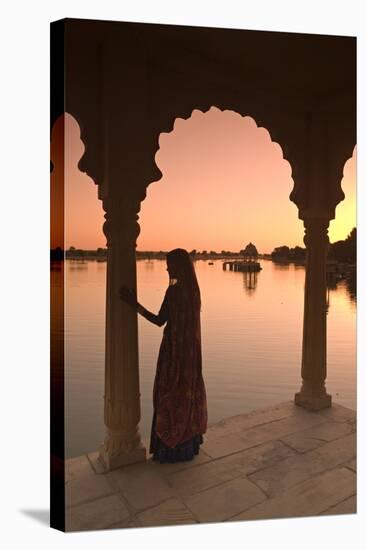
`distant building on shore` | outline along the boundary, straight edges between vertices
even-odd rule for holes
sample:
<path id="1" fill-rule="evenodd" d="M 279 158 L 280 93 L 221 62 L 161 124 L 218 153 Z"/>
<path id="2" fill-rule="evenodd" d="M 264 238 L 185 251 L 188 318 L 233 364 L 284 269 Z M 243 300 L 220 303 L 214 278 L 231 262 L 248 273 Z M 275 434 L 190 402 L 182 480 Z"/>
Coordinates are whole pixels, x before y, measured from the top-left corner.
<path id="1" fill-rule="evenodd" d="M 244 248 L 246 249 L 241 250 L 240 253 L 243 257 L 245 262 L 253 262 L 257 260 L 258 256 L 258 252 L 256 246 L 252 243 L 251 242 Z"/>

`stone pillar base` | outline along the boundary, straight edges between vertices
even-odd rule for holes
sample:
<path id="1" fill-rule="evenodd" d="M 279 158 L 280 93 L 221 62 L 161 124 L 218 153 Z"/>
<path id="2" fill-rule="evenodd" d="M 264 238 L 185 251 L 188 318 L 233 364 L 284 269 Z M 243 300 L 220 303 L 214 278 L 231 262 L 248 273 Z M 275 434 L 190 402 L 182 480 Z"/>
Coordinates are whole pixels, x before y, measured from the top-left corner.
<path id="1" fill-rule="evenodd" d="M 118 454 L 112 454 L 106 450 L 105 445 L 106 444 L 102 444 L 99 449 L 99 459 L 102 463 L 106 471 L 113 470 L 127 465 L 146 461 L 146 449 L 141 442 L 137 447 L 130 451 Z"/>
<path id="2" fill-rule="evenodd" d="M 310 393 L 301 391 L 297 393 L 296 392 L 294 401 L 296 405 L 300 406 L 310 411 L 318 411 L 323 409 L 330 408 L 332 404 L 332 396 L 326 393 L 322 395 L 313 395 Z"/>

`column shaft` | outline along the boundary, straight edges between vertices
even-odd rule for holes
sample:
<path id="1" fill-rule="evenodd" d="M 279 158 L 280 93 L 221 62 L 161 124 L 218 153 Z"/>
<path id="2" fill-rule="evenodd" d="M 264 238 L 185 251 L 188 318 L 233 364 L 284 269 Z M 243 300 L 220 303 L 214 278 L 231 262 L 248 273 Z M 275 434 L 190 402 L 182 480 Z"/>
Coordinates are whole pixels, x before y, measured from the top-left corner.
<path id="1" fill-rule="evenodd" d="M 300 392 L 295 394 L 295 403 L 310 410 L 319 410 L 331 406 L 331 396 L 326 393 L 325 383 L 326 375 L 326 340 L 327 336 L 326 327 L 326 258 L 329 241 L 327 234 L 328 220 L 319 218 L 313 218 L 304 221 L 305 227 L 305 235 L 304 240 L 307 250 L 304 307 L 303 341 L 302 354 L 302 386 Z"/>
<path id="2" fill-rule="evenodd" d="M 108 240 L 106 307 L 106 327 L 105 342 L 106 346 L 105 365 L 105 379 L 104 416 L 106 428 L 106 434 L 104 442 L 100 448 L 100 457 L 108 470 L 132 463 L 146 460 L 146 450 L 141 442 L 138 425 L 140 420 L 140 402 L 138 352 L 138 335 L 137 314 L 132 307 L 123 302 L 118 295 L 122 283 L 136 290 L 136 268 L 135 247 L 136 239 L 135 228 L 137 224 L 135 218 L 125 217 L 126 212 L 119 212 L 116 221 L 123 220 L 122 227 L 106 223 L 107 227 L 106 233 Z"/>

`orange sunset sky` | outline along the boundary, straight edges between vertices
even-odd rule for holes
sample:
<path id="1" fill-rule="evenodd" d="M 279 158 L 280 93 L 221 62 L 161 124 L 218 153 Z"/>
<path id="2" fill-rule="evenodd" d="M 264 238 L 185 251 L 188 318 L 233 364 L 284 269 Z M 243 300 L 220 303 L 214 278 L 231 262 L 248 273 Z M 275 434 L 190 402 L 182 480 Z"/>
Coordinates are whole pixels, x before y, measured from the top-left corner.
<path id="1" fill-rule="evenodd" d="M 252 118 L 242 116 L 232 111 L 221 111 L 213 106 L 206 114 L 196 110 L 188 120 L 176 119 L 173 132 L 161 134 L 155 160 L 163 175 L 162 179 L 148 186 L 147 196 L 141 207 L 139 224 L 142 229 L 137 242 L 137 250 L 167 250 L 178 247 L 201 250 L 226 250 L 239 251 L 251 240 L 257 247 L 260 253 L 271 252 L 276 245 L 303 246 L 303 222 L 297 218 L 297 208 L 288 198 L 293 186 L 290 164 L 283 159 L 281 147 L 272 141 L 269 132 L 264 128 L 258 127 Z M 92 249 L 107 246 L 102 230 L 104 215 L 101 203 L 97 197 L 97 187 L 89 177 L 78 170 L 77 165 L 84 151 L 78 124 L 71 115 L 65 114 L 65 247 Z M 329 234 L 331 242 L 345 238 L 356 224 L 356 147 L 352 156 L 345 164 L 342 185 L 346 198 L 336 207 L 336 219 L 330 223 Z M 51 185 L 55 185 L 59 172 L 56 168 L 51 177 Z M 53 143 L 57 136 L 55 130 L 52 137 Z M 51 247 L 57 246 L 54 241 Z"/>

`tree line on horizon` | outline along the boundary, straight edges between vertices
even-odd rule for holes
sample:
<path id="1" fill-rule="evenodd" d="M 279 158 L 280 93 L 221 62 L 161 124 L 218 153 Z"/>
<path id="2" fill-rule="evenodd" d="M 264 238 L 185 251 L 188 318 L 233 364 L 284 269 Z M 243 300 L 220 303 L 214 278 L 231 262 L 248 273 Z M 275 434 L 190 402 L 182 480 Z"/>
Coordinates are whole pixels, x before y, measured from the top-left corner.
<path id="1" fill-rule="evenodd" d="M 357 231 L 354 227 L 345 240 L 340 240 L 330 244 L 328 251 L 328 260 L 333 260 L 343 263 L 356 264 L 357 242 Z M 306 248 L 298 246 L 291 248 L 286 245 L 282 245 L 274 248 L 271 254 L 261 255 L 270 257 L 275 261 L 295 261 L 304 262 L 306 257 Z M 107 259 L 107 248 L 103 248 L 99 247 L 95 250 L 77 249 L 71 245 L 65 254 L 65 258 L 86 258 L 91 257 L 103 260 Z M 203 250 L 199 251 L 193 248 L 189 253 L 192 258 L 221 256 L 237 258 L 243 255 L 244 249 L 237 252 L 226 250 L 220 252 Z M 136 251 L 136 258 L 163 259 L 166 257 L 167 251 Z M 51 250 L 51 260 L 59 260 L 64 258 L 64 252 L 60 246 Z"/>
<path id="2" fill-rule="evenodd" d="M 346 239 L 337 241 L 329 244 L 327 259 L 331 261 L 337 261 L 341 263 L 356 264 L 357 246 L 357 231 L 354 227 Z M 275 248 L 271 254 L 272 260 L 285 261 L 305 261 L 306 257 L 306 248 L 297 246 L 293 248 L 284 245 Z"/>

